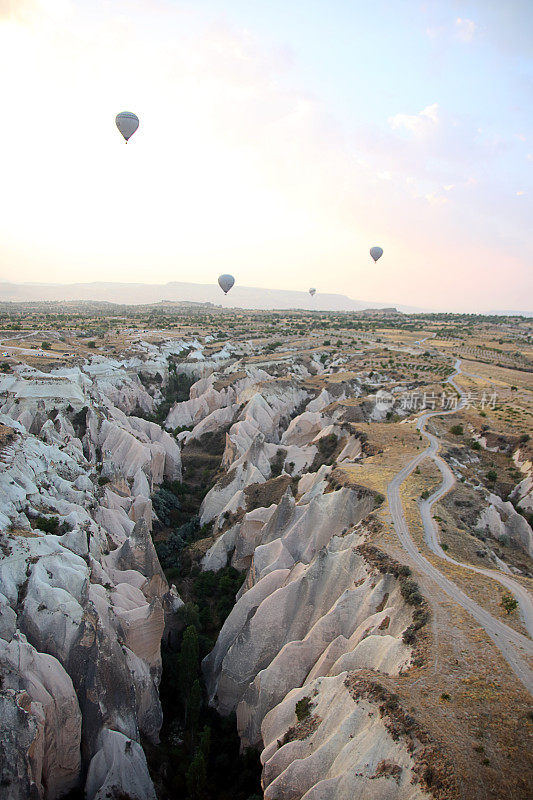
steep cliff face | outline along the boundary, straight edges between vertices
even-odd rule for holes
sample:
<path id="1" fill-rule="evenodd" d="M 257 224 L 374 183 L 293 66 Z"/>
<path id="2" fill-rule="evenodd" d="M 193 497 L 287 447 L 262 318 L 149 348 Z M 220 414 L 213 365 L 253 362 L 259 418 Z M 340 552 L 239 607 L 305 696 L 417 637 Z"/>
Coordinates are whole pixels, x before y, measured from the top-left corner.
<path id="1" fill-rule="evenodd" d="M 160 426 L 125 414 L 135 408 L 152 409 L 153 401 L 136 376 L 118 364 L 98 362 L 84 371 L 71 371 L 56 378 L 25 370 L 17 390 L 5 394 L 0 416 L 10 435 L 0 453 L 0 670 L 2 674 L 2 781 L 10 799 L 32 797 L 54 800 L 87 780 L 86 791 L 90 800 L 108 797 L 111 790 L 142 800 L 155 796 L 140 741 L 141 736 L 156 743 L 163 718 L 157 690 L 161 675 L 160 643 L 165 623 L 164 607 L 175 605 L 157 558 L 150 534 L 153 515 L 150 496 L 165 477 L 171 480 L 181 477 L 180 447 Z"/>
<path id="2" fill-rule="evenodd" d="M 421 784 L 413 755 L 415 742 L 398 735 L 379 712 L 376 704 L 366 697 L 355 697 L 346 672 L 336 676 L 318 678 L 291 692 L 265 717 L 262 726 L 262 736 L 265 746 L 262 755 L 264 800 L 343 800 L 354 797 L 363 797 L 372 800 L 421 800 L 430 796 Z M 295 711 L 298 703 L 309 709 L 307 716 L 299 721 Z"/>

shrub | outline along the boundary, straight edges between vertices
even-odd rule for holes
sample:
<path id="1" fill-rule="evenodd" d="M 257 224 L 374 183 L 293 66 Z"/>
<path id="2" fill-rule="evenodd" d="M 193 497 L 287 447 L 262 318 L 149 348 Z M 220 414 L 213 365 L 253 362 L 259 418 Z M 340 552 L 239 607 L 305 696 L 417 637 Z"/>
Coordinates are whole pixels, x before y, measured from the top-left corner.
<path id="1" fill-rule="evenodd" d="M 282 346 L 282 342 L 280 341 L 275 341 L 277 342 L 272 342 L 267 344 L 265 347 L 265 351 L 268 352 L 272 352 Z"/>
<path id="2" fill-rule="evenodd" d="M 72 420 L 72 424 L 75 430 L 77 436 L 81 439 L 85 435 L 87 427 L 87 419 L 88 407 L 84 406 L 83 408 L 74 414 Z"/>
<path id="3" fill-rule="evenodd" d="M 286 451 L 279 447 L 271 464 L 271 477 L 279 477 L 283 469 L 284 462 L 286 455 Z"/>
<path id="4" fill-rule="evenodd" d="M 51 350 L 51 343 L 47 341 L 43 341 L 41 344 L 41 349 L 44 350 Z"/>
<path id="5" fill-rule="evenodd" d="M 450 431 L 453 435 L 460 436 L 458 435 L 463 435 L 464 431 L 463 427 L 460 423 L 451 427 Z"/>
<path id="6" fill-rule="evenodd" d="M 192 429 L 191 425 L 181 425 L 176 428 L 171 432 L 175 436 L 179 436 L 177 435 L 184 432 L 182 431 L 192 431 Z"/>
<path id="7" fill-rule="evenodd" d="M 486 476 L 487 480 L 492 483 L 496 481 L 498 476 L 495 470 L 489 470 L 489 471 Z"/>
<path id="8" fill-rule="evenodd" d="M 53 517 L 47 518 L 42 516 L 38 516 L 34 522 L 34 526 L 40 530 L 46 533 L 55 534 L 58 532 L 59 524 L 59 520 L 57 517 Z"/>
<path id="9" fill-rule="evenodd" d="M 413 625 L 409 625 L 404 631 L 402 635 L 402 640 L 404 644 L 411 646 L 415 644 L 416 640 L 416 629 Z"/>
<path id="10" fill-rule="evenodd" d="M 96 347 L 96 342 L 93 340 L 92 340 L 87 343 L 88 348 L 93 349 L 97 348 Z"/>
<path id="11" fill-rule="evenodd" d="M 306 696 L 297 701 L 295 707 L 295 711 L 298 721 L 302 721 L 309 717 L 311 713 L 311 697 Z"/>
<path id="12" fill-rule="evenodd" d="M 164 525 L 171 526 L 176 520 L 176 512 L 180 509 L 180 504 L 175 494 L 162 485 L 152 497 L 153 508 L 158 517 Z"/>
<path id="13" fill-rule="evenodd" d="M 513 596 L 509 595 L 503 595 L 501 602 L 501 606 L 503 607 L 507 614 L 511 614 L 518 606 L 518 602 Z"/>
<path id="14" fill-rule="evenodd" d="M 422 596 L 420 593 L 418 585 L 412 578 L 405 578 L 400 581 L 400 589 L 403 599 L 410 605 L 420 605 L 423 600 Z"/>
<path id="15" fill-rule="evenodd" d="M 318 444 L 318 448 L 321 455 L 326 461 L 330 460 L 338 444 L 337 436 L 333 433 L 330 434 L 319 439 Z"/>
<path id="16" fill-rule="evenodd" d="M 164 570 L 180 567 L 180 555 L 186 544 L 201 536 L 201 530 L 198 517 L 194 517 L 186 523 L 172 531 L 168 537 L 164 542 L 158 542 L 155 546 L 160 563 Z"/>

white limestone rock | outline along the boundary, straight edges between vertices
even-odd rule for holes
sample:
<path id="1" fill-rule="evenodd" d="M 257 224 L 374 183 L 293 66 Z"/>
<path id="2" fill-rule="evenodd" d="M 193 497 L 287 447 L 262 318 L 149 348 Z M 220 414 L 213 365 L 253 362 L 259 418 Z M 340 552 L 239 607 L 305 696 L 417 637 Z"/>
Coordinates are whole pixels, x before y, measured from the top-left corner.
<path id="1" fill-rule="evenodd" d="M 515 487 L 511 493 L 511 499 L 516 502 L 519 507 L 529 512 L 533 512 L 533 476 L 528 475 Z"/>
<path id="2" fill-rule="evenodd" d="M 234 547 L 236 531 L 236 526 L 222 534 L 206 552 L 201 561 L 201 567 L 202 571 L 218 571 L 227 565 L 229 554 L 233 551 Z"/>
<path id="3" fill-rule="evenodd" d="M 59 662 L 52 656 L 39 652 L 27 642 L 24 636 L 18 634 L 9 644 L 0 639 L 0 665 L 3 675 L 3 688 L 26 691 L 29 701 L 25 707 L 27 713 L 34 717 L 39 736 L 40 747 L 26 753 L 28 771 L 41 796 L 53 800 L 62 796 L 78 785 L 81 777 L 81 712 L 71 679 Z"/>
<path id="4" fill-rule="evenodd" d="M 511 502 L 505 502 L 497 495 L 489 494 L 490 505 L 482 511 L 476 525 L 478 530 L 487 532 L 496 539 L 507 538 L 533 557 L 533 531 L 525 518 L 517 512 Z"/>
<path id="5" fill-rule="evenodd" d="M 87 800 L 106 800 L 121 793 L 132 800 L 157 800 L 155 790 L 150 778 L 144 753 L 139 744 L 115 730 L 103 729 L 98 740 L 99 748 L 90 762 L 85 789 Z"/>
<path id="6" fill-rule="evenodd" d="M 304 413 L 294 418 L 290 423 L 283 435 L 281 441 L 285 445 L 296 445 L 301 447 L 311 443 L 328 423 L 323 418 L 319 411 L 305 411 Z"/>
<path id="7" fill-rule="evenodd" d="M 355 702 L 344 684 L 346 672 L 334 677 L 319 678 L 305 686 L 292 691 L 266 716 L 262 726 L 262 736 L 265 746 L 261 758 L 263 765 L 264 800 L 345 800 L 357 797 L 374 800 L 426 800 L 430 797 L 422 790 L 413 770 L 414 762 L 405 740 L 392 738 L 374 704 L 366 700 Z M 312 699 L 312 713 L 319 720 L 316 728 L 305 738 L 296 738 L 281 745 L 289 728 L 297 723 L 295 704 L 305 696 Z M 396 767 L 396 775 L 380 773 L 379 765 L 383 762 Z"/>

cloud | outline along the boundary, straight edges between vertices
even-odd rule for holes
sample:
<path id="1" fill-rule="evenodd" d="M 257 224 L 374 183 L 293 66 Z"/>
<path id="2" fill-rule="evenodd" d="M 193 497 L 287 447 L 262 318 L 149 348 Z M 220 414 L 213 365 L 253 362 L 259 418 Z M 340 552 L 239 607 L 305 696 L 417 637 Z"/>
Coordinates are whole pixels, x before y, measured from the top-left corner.
<path id="1" fill-rule="evenodd" d="M 62 23 L 72 13 L 72 5 L 71 0 L 0 0 L 0 23 L 13 23 L 30 29 L 34 27 L 51 23 Z"/>
<path id="2" fill-rule="evenodd" d="M 399 113 L 389 118 L 389 123 L 393 130 L 395 130 L 403 128 L 417 135 L 422 135 L 428 132 L 439 124 L 439 103 L 433 103 L 425 108 L 417 114 L 413 115 Z"/>
<path id="3" fill-rule="evenodd" d="M 425 31 L 427 36 L 431 39 L 436 39 L 442 36 L 446 32 L 446 28 L 443 26 L 428 26 Z"/>
<path id="4" fill-rule="evenodd" d="M 0 21 L 5 20 L 10 20 L 14 21 L 23 17 L 26 12 L 34 9 L 36 5 L 36 0 L 0 0 Z"/>
<path id="5" fill-rule="evenodd" d="M 455 21 L 455 34 L 456 38 L 463 42 L 468 43 L 472 40 L 477 29 L 477 27 L 473 20 L 459 17 Z"/>
<path id="6" fill-rule="evenodd" d="M 444 205 L 450 201 L 446 196 L 437 192 L 433 192 L 425 195 L 425 199 L 427 200 L 430 205 L 435 206 Z"/>

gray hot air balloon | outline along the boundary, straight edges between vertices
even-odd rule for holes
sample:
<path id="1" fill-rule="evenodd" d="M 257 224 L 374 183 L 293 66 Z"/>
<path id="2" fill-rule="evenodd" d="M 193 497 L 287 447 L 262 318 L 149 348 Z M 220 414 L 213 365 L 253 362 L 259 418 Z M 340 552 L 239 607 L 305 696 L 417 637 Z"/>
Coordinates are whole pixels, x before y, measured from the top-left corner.
<path id="1" fill-rule="evenodd" d="M 370 254 L 374 261 L 375 263 L 383 254 L 383 250 L 380 246 L 375 246 L 370 249 Z"/>
<path id="2" fill-rule="evenodd" d="M 139 126 L 139 119 L 133 112 L 121 112 L 116 117 L 116 124 L 118 129 L 127 143 L 129 139 L 135 132 Z"/>
<path id="3" fill-rule="evenodd" d="M 310 288 L 309 290 L 309 294 L 313 297 L 316 293 L 316 288 Z"/>
<path id="4" fill-rule="evenodd" d="M 234 285 L 235 281 L 233 276 L 229 274 L 223 274 L 219 276 L 218 281 L 219 285 L 226 295 Z"/>

